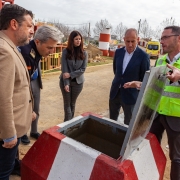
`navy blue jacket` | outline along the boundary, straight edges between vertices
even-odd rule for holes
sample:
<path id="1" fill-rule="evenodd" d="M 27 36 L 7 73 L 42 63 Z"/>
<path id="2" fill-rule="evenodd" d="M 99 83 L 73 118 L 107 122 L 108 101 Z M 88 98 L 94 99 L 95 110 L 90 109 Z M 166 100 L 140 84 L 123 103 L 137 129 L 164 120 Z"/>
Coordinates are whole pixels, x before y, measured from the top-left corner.
<path id="1" fill-rule="evenodd" d="M 114 56 L 113 67 L 114 75 L 115 75 L 113 80 L 110 92 L 110 99 L 114 99 L 116 96 L 120 86 L 121 94 L 121 98 L 124 103 L 128 105 L 134 105 L 136 102 L 137 97 L 139 92 L 136 88 L 132 88 L 124 89 L 123 86 L 126 82 L 135 81 L 143 81 L 143 78 L 146 71 L 150 69 L 150 64 L 149 55 L 141 49 L 138 46 L 136 49 L 124 72 L 122 75 L 123 65 L 123 61 L 126 51 L 124 46 L 123 48 L 117 49 Z"/>
<path id="2" fill-rule="evenodd" d="M 31 76 L 36 69 L 38 69 L 38 75 L 39 87 L 42 89 L 41 71 L 40 61 L 42 58 L 42 57 L 37 50 L 36 45 L 33 39 L 32 41 L 31 39 L 30 43 L 24 46 L 20 46 L 19 48 L 21 51 L 21 53 L 26 63 L 27 67 L 30 77 L 31 79 Z"/>

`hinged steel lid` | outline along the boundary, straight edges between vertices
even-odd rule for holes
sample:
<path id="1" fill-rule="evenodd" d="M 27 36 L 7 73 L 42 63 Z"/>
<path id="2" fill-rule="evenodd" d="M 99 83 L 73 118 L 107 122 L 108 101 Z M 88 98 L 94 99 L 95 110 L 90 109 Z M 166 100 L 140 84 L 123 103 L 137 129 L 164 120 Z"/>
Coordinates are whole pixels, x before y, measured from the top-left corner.
<path id="1" fill-rule="evenodd" d="M 128 158 L 128 157 L 138 146 L 146 136 L 148 133 L 156 113 L 156 111 L 158 107 L 163 89 L 167 79 L 166 77 L 167 67 L 165 66 L 161 66 L 159 67 L 153 67 L 152 66 L 151 71 L 147 71 L 144 77 L 140 90 L 134 109 L 132 114 L 132 118 L 130 122 L 129 127 L 126 134 L 120 154 L 122 157 L 122 161 Z"/>

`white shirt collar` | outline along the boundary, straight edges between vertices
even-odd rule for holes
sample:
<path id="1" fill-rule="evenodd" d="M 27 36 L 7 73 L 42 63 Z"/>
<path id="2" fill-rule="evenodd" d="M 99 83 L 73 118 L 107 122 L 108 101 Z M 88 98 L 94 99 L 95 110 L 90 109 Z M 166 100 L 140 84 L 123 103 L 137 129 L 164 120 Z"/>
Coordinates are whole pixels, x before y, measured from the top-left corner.
<path id="1" fill-rule="evenodd" d="M 174 59 L 178 60 L 180 57 L 180 51 L 174 58 Z"/>
<path id="2" fill-rule="evenodd" d="M 168 61 L 172 63 L 174 63 L 176 61 L 180 58 L 180 52 L 176 55 L 175 55 L 172 61 L 172 62 L 170 60 L 169 56 L 167 54 L 167 57 Z"/>
<path id="3" fill-rule="evenodd" d="M 20 53 L 21 53 L 21 50 L 18 46 L 17 48 Z"/>

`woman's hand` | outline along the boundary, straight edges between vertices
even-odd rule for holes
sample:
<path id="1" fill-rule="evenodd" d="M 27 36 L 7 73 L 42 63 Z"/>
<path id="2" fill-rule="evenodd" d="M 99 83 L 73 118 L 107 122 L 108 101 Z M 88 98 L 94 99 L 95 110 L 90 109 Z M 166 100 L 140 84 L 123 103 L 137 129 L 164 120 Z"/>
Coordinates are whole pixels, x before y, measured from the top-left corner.
<path id="1" fill-rule="evenodd" d="M 68 73 L 63 73 L 63 79 L 65 79 L 70 78 L 70 74 Z"/>
<path id="2" fill-rule="evenodd" d="M 34 121 L 36 119 L 37 115 L 33 110 L 32 115 L 32 121 Z"/>
<path id="3" fill-rule="evenodd" d="M 69 89 L 69 85 L 66 85 L 64 88 L 66 92 L 70 92 Z"/>

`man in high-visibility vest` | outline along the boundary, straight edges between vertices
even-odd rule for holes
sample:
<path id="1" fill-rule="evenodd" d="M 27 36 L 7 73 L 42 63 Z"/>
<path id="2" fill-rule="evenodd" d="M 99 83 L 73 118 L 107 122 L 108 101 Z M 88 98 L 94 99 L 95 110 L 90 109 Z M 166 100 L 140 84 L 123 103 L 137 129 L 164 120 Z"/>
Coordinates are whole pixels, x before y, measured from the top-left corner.
<path id="1" fill-rule="evenodd" d="M 180 86 L 179 82 L 171 82 L 173 74 L 169 73 L 168 78 L 170 78 L 170 80 L 167 79 L 166 85 L 165 85 L 157 112 L 157 115 L 154 120 L 152 126 L 150 130 L 151 133 L 155 134 L 159 142 L 161 142 L 163 132 L 166 130 L 168 139 L 169 150 L 169 154 L 171 161 L 171 171 L 170 176 L 171 180 L 180 180 Z M 167 26 L 169 27 L 164 28 L 164 30 L 161 37 L 161 42 L 164 54 L 165 53 L 166 53 L 163 57 L 159 58 L 156 63 L 156 66 L 161 66 L 163 65 L 170 64 L 178 69 L 180 69 L 180 27 L 178 26 Z"/>

